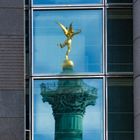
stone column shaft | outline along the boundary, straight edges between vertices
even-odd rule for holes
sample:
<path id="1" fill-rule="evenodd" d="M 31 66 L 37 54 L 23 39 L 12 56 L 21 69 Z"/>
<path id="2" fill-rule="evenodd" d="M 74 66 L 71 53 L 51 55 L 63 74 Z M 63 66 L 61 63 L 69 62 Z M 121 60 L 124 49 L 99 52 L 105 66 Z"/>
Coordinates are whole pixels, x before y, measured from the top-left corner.
<path id="1" fill-rule="evenodd" d="M 55 140 L 63 140 L 61 139 L 66 140 L 82 140 L 82 130 L 83 126 L 82 125 L 83 115 L 73 114 L 61 114 L 59 115 L 55 115 L 55 128 L 56 132 L 55 136 Z"/>

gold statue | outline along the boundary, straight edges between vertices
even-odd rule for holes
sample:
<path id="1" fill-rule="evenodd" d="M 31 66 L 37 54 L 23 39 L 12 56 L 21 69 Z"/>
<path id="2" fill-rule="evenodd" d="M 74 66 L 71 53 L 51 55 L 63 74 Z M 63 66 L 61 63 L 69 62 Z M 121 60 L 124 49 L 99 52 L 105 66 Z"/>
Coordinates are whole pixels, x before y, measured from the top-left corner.
<path id="1" fill-rule="evenodd" d="M 81 30 L 79 30 L 76 32 L 75 33 L 72 26 L 72 22 L 69 27 L 69 28 L 66 27 L 62 24 L 58 22 L 57 22 L 59 26 L 60 26 L 64 33 L 67 38 L 62 45 L 62 43 L 60 43 L 60 47 L 63 48 L 66 46 L 68 47 L 67 51 L 66 52 L 65 60 L 65 64 L 62 66 L 65 67 L 64 65 L 70 65 L 68 63 L 74 63 L 72 61 L 70 62 L 69 57 L 68 56 L 71 50 L 71 46 L 72 40 L 73 37 L 81 32 Z M 70 64 L 72 65 L 74 64 Z"/>

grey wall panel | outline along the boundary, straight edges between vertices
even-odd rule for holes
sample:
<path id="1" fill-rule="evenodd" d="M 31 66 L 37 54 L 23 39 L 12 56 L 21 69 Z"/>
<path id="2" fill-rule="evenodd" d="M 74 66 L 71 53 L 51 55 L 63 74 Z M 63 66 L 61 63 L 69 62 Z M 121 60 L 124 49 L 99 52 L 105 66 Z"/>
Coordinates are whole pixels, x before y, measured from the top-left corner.
<path id="1" fill-rule="evenodd" d="M 134 62 L 134 136 L 135 140 L 139 140 L 140 138 L 140 0 L 138 0 L 134 2 L 133 7 L 133 16 L 134 14 L 133 18 L 134 32 L 133 38 L 134 36 L 134 47 L 133 52 L 134 60 L 133 58 Z"/>
<path id="2" fill-rule="evenodd" d="M 24 30 L 23 25 L 24 24 L 23 21 L 23 15 L 24 17 L 23 11 L 25 10 L 21 9 L 18 9 L 14 8 L 16 9 L 4 8 L 0 8 L 0 35 L 6 35 L 4 36 L 9 35 L 23 35 Z M 7 36 L 8 39 L 9 36 Z"/>
<path id="3" fill-rule="evenodd" d="M 23 126 L 24 119 L 22 118 L 0 118 L 0 140 L 23 140 L 24 136 L 20 134 L 22 134 L 23 133 L 24 127 L 23 128 L 24 124 Z"/>
<path id="4" fill-rule="evenodd" d="M 24 6 L 23 4 L 24 0 L 0 0 L 0 140 L 23 140 L 24 138 Z"/>
<path id="5" fill-rule="evenodd" d="M 137 0 L 133 0 L 133 4 L 136 3 Z"/>
<path id="6" fill-rule="evenodd" d="M 12 7 L 19 8 L 23 8 L 23 0 L 0 0 L 0 7 Z"/>
<path id="7" fill-rule="evenodd" d="M 0 85 L 0 89 L 23 89 L 24 87 L 24 41 L 23 36 L 14 36 L 10 35 L 8 36 L 4 35 L 6 36 L 0 36 L 0 78 L 1 76 Z"/>
<path id="8" fill-rule="evenodd" d="M 11 117 L 13 118 L 22 117 L 23 119 L 24 115 L 24 100 L 23 100 L 24 98 L 23 91 L 12 90 L 8 90 L 8 89 L 6 90 L 1 90 L 0 93 L 0 117 Z"/>
<path id="9" fill-rule="evenodd" d="M 136 116 L 138 117 L 135 117 L 135 135 L 134 136 L 135 140 L 139 140 L 140 138 L 140 116 Z"/>
<path id="10" fill-rule="evenodd" d="M 133 18 L 134 20 L 133 25 L 134 29 L 133 27 L 134 32 L 134 36 L 133 34 L 134 37 L 134 40 L 140 37 L 140 19 L 139 21 L 140 17 L 140 0 L 138 0 L 134 3 L 133 8 Z"/>
<path id="11" fill-rule="evenodd" d="M 133 53 L 134 59 L 134 75 L 135 77 L 139 75 L 140 73 L 140 38 L 138 38 L 134 40 L 134 44 L 133 51 L 134 55 Z M 140 25 L 139 24 L 139 26 L 140 26 Z"/>

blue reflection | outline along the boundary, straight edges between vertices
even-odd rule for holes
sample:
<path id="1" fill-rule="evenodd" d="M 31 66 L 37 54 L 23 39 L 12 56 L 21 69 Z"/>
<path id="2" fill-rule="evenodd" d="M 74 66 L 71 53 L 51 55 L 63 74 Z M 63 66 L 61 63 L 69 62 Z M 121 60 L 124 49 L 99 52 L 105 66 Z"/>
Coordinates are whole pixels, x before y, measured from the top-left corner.
<path id="1" fill-rule="evenodd" d="M 68 10 L 64 11 L 58 10 L 60 11 L 35 11 L 33 17 L 34 15 L 33 26 L 33 72 L 36 73 L 60 73 L 62 68 L 63 67 L 61 67 L 65 57 L 66 48 L 61 49 L 61 48 L 57 46 L 57 45 L 65 40 L 65 36 L 64 36 L 62 31 L 58 25 L 57 26 L 56 21 L 62 22 L 65 26 L 69 26 L 72 21 L 75 30 L 80 29 L 82 30 L 82 33 L 74 37 L 72 44 L 72 48 L 69 56 L 72 61 L 73 61 L 75 65 L 74 68 L 75 72 L 81 72 L 79 73 L 88 72 L 102 72 L 102 11 L 100 10 Z"/>
<path id="2" fill-rule="evenodd" d="M 33 4 L 42 4 L 40 5 L 44 4 L 48 5 L 53 4 L 89 4 L 100 3 L 103 1 L 101 0 L 33 0 Z"/>
<path id="3" fill-rule="evenodd" d="M 52 114 L 52 110 L 51 106 L 47 103 L 46 102 L 44 103 L 42 102 L 42 98 L 40 94 L 41 90 L 40 89 L 40 85 L 41 83 L 45 83 L 48 87 L 52 88 L 56 88 L 55 83 L 59 82 L 56 80 L 36 80 L 34 81 L 33 98 L 33 114 L 34 120 L 33 124 L 34 128 L 33 129 L 34 133 L 33 134 L 34 140 L 54 140 L 54 136 L 55 126 L 54 118 Z M 85 83 L 89 85 L 90 86 L 97 88 L 97 91 L 98 97 L 96 101 L 96 105 L 94 106 L 88 106 L 86 109 L 86 110 L 83 121 L 83 140 L 103 140 L 103 89 L 102 80 L 100 79 L 83 79 Z"/>

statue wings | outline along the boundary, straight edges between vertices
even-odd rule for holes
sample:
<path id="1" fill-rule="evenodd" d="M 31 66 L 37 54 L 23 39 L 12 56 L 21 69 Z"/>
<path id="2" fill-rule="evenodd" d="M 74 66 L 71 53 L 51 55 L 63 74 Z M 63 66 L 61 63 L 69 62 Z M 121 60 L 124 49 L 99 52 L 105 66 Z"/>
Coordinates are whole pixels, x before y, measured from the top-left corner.
<path id="1" fill-rule="evenodd" d="M 68 33 L 68 29 L 62 24 L 58 22 L 57 22 L 59 26 L 60 26 L 66 36 Z"/>
<path id="2" fill-rule="evenodd" d="M 62 24 L 58 22 L 57 23 L 61 28 L 66 36 L 70 33 L 71 33 L 71 37 L 73 37 L 73 36 L 78 34 L 82 31 L 80 29 L 76 32 L 75 33 L 72 26 L 72 22 L 69 27 L 69 28 L 66 27 Z"/>

